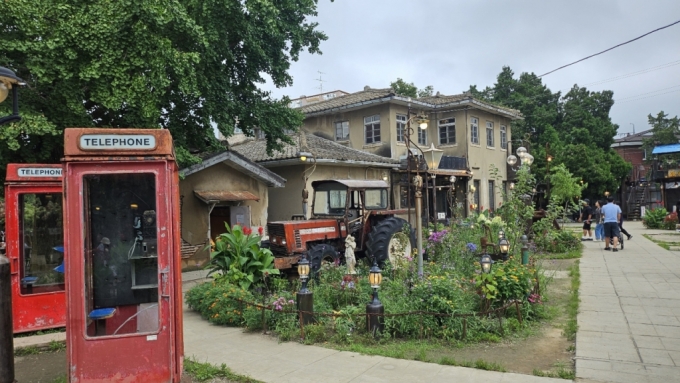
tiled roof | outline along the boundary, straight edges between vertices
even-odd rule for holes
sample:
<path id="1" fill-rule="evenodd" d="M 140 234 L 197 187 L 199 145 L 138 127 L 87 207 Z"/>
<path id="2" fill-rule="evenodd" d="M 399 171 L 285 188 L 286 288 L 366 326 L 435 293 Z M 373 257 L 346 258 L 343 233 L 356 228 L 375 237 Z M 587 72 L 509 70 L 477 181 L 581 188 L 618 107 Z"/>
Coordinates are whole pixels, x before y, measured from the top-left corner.
<path id="1" fill-rule="evenodd" d="M 268 161 L 292 159 L 298 158 L 297 154 L 301 151 L 311 152 L 317 160 L 357 161 L 388 164 L 399 164 L 398 160 L 380 156 L 347 147 L 330 140 L 315 135 L 310 133 L 303 133 L 306 143 L 306 147 L 302 151 L 301 147 L 305 146 L 300 144 L 300 133 L 295 133 L 291 135 L 294 145 L 284 144 L 281 151 L 273 151 L 271 155 L 266 154 L 266 140 L 252 140 L 231 146 L 231 150 L 239 153 L 245 156 L 252 161 L 259 163 Z"/>
<path id="2" fill-rule="evenodd" d="M 361 91 L 338 97 L 325 101 L 315 103 L 301 107 L 299 110 L 304 113 L 313 113 L 342 107 L 376 100 L 395 95 L 394 91 L 390 88 L 382 89 L 373 89 L 366 86 L 363 91 Z"/>
<path id="3" fill-rule="evenodd" d="M 315 103 L 297 108 L 301 112 L 307 114 L 317 114 L 338 109 L 352 107 L 358 107 L 382 101 L 387 102 L 397 99 L 403 102 L 409 97 L 396 94 L 394 90 L 390 88 L 380 89 L 374 89 L 367 86 L 364 90 L 328 100 Z M 494 109 L 515 116 L 515 118 L 521 118 L 521 111 L 493 104 L 482 100 L 476 99 L 469 94 L 448 95 L 440 95 L 438 92 L 437 95 L 427 97 L 415 98 L 412 101 L 420 107 L 436 109 L 441 107 L 445 107 L 449 104 L 468 101 L 483 108 Z"/>
<path id="4" fill-rule="evenodd" d="M 651 136 L 653 130 L 649 129 L 638 133 L 632 134 L 630 134 L 624 137 L 620 138 L 614 140 L 614 142 L 635 142 L 640 141 L 646 137 L 647 136 Z"/>

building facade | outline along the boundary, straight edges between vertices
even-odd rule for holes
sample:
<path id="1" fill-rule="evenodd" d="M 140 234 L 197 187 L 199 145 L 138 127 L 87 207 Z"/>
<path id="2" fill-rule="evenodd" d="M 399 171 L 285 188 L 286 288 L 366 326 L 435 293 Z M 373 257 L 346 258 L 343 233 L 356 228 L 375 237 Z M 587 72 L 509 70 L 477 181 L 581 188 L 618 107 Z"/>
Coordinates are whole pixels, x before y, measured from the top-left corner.
<path id="1" fill-rule="evenodd" d="M 398 95 L 391 89 L 374 89 L 367 87 L 362 91 L 303 106 L 298 109 L 306 115 L 302 129 L 348 147 L 395 160 L 405 159 L 407 152 L 407 131 L 410 119 L 412 131 L 410 147 L 414 154 L 419 155 L 433 145 L 437 150 L 442 150 L 444 156 L 464 159 L 465 169 L 470 180 L 465 186 L 465 209 L 472 205 L 476 210 L 495 209 L 502 201 L 502 190 L 508 178 L 506 160 L 511 148 L 511 122 L 523 118 L 518 111 L 501 107 L 478 100 L 467 94 L 450 96 L 437 95 L 429 97 L 413 99 Z M 427 116 L 427 128 L 421 129 L 415 122 L 415 115 Z M 470 192 L 472 185 L 475 192 Z"/>

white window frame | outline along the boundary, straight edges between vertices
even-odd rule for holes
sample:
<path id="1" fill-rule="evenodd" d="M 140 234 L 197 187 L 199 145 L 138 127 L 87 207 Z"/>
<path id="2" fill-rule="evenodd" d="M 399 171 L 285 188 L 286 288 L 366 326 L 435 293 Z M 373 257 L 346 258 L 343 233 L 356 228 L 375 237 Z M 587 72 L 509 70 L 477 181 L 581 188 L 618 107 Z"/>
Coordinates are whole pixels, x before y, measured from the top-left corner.
<path id="1" fill-rule="evenodd" d="M 495 148 L 494 129 L 494 123 L 492 122 L 487 121 L 486 124 L 486 146 L 489 148 Z"/>
<path id="2" fill-rule="evenodd" d="M 345 120 L 347 121 L 338 121 L 334 122 L 335 132 L 335 140 L 340 142 L 349 141 L 350 138 L 349 121 Z M 339 137 L 338 134 L 338 130 L 339 126 L 342 129 L 343 137 Z M 346 135 L 345 133 L 346 130 Z"/>
<path id="3" fill-rule="evenodd" d="M 438 120 L 439 144 L 442 145 L 456 145 L 456 121 L 455 117 L 449 117 L 451 118 L 446 118 Z M 449 128 L 453 128 L 452 135 L 449 129 Z M 445 136 L 446 140 L 442 140 L 442 136 Z M 444 129 L 444 134 L 442 134 L 442 129 Z"/>
<path id="4" fill-rule="evenodd" d="M 396 138 L 397 142 L 401 143 L 405 143 L 405 138 L 406 126 L 408 119 L 406 115 L 397 114 L 396 117 Z"/>
<path id="5" fill-rule="evenodd" d="M 420 129 L 419 127 L 417 128 L 418 134 L 417 132 L 418 140 L 418 144 L 423 146 L 427 145 L 427 129 Z"/>
<path id="6" fill-rule="evenodd" d="M 500 128 L 500 141 L 501 149 L 503 150 L 507 150 L 507 128 L 505 125 L 501 125 Z"/>
<path id="7" fill-rule="evenodd" d="M 366 145 L 377 144 L 381 142 L 380 121 L 380 115 L 374 115 L 372 116 L 364 117 L 364 142 Z M 370 128 L 371 133 L 370 142 L 369 142 L 368 133 Z M 377 140 L 376 137 L 376 129 L 377 131 Z"/>
<path id="8" fill-rule="evenodd" d="M 478 118 L 472 117 L 470 123 L 470 140 L 472 144 L 480 145 L 479 144 L 479 139 Z"/>

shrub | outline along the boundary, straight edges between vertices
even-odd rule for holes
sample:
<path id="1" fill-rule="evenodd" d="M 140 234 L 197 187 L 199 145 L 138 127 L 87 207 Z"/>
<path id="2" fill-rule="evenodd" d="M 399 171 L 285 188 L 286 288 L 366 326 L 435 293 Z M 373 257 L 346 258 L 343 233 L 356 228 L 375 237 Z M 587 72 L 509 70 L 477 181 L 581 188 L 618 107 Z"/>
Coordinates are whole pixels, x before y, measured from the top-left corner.
<path id="1" fill-rule="evenodd" d="M 676 224 L 678 224 L 678 216 L 676 212 L 672 212 L 666 216 L 663 223 L 662 228 L 668 230 L 675 230 L 676 228 Z"/>
<path id="2" fill-rule="evenodd" d="M 664 221 L 668 213 L 665 208 L 661 207 L 661 208 L 652 209 L 646 212 L 645 216 L 644 216 L 642 221 L 644 226 L 649 229 L 659 229 L 663 228 Z"/>

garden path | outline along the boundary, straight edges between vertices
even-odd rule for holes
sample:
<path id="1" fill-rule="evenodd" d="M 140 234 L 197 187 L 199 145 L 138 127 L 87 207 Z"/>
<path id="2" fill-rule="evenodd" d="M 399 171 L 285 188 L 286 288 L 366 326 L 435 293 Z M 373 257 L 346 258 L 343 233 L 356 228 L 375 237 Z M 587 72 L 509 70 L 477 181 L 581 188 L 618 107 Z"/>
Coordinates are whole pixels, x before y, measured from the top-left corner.
<path id="1" fill-rule="evenodd" d="M 580 304 L 576 345 L 576 374 L 578 382 L 617 382 L 666 383 L 680 381 L 680 253 L 666 250 L 641 235 L 663 232 L 656 230 L 646 230 L 640 222 L 626 222 L 625 227 L 635 237 L 630 241 L 625 241 L 625 250 L 616 252 L 604 251 L 604 242 L 586 242 L 580 265 L 581 280 L 580 289 Z"/>
<path id="2" fill-rule="evenodd" d="M 453 382 L 464 383 L 468 382 L 511 383 L 565 383 L 563 379 L 549 378 L 511 373 L 505 373 L 400 359 L 377 356 L 370 356 L 292 342 L 278 343 L 274 338 L 257 333 L 246 333 L 239 328 L 212 325 L 198 314 L 185 306 L 184 315 L 184 335 L 185 357 L 192 357 L 201 362 L 207 362 L 218 365 L 225 364 L 236 373 L 249 376 L 268 383 L 289 382 L 353 382 L 389 382 L 393 383 L 410 382 Z M 203 281 L 200 271 L 183 275 L 185 291 L 195 284 Z"/>

